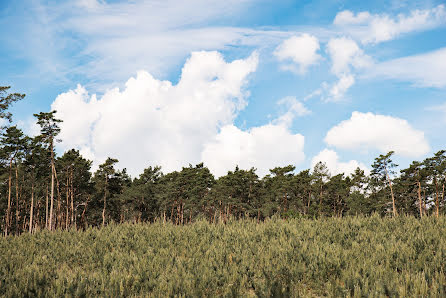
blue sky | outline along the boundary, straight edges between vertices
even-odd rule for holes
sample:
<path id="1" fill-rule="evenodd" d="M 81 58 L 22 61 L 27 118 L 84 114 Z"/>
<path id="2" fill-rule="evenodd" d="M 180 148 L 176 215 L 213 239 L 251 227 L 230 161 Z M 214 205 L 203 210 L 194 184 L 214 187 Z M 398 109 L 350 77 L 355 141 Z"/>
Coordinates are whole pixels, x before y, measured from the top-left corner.
<path id="1" fill-rule="evenodd" d="M 28 134 L 37 133 L 31 114 L 56 108 L 63 121 L 59 152 L 74 147 L 98 164 L 108 156 L 116 157 L 136 176 L 145 166 L 159 164 L 167 171 L 203 161 L 218 176 L 237 164 L 244 168 L 255 166 L 261 176 L 275 165 L 294 164 L 299 170 L 311 167 L 318 159 L 326 162 L 332 173 L 350 172 L 358 166 L 367 170 L 375 157 L 390 150 L 396 151 L 395 159 L 403 168 L 413 160 L 420 160 L 444 148 L 446 121 L 446 11 L 445 1 L 285 1 L 253 0 L 203 1 L 108 1 L 90 0 L 68 1 L 14 1 L 0 0 L 0 85 L 11 85 L 14 91 L 26 93 L 28 97 L 13 108 L 15 120 Z"/>

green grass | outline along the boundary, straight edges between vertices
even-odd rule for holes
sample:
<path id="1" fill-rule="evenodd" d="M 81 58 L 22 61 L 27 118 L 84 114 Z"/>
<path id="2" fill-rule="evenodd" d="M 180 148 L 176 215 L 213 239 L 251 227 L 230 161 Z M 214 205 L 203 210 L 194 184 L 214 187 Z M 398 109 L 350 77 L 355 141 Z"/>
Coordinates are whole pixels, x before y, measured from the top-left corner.
<path id="1" fill-rule="evenodd" d="M 446 297 L 446 217 L 417 219 L 403 216 L 396 219 L 373 217 L 330 218 L 317 220 L 299 219 L 282 220 L 275 219 L 260 223 L 250 220 L 233 221 L 228 224 L 213 225 L 203 221 L 184 226 L 158 223 L 133 225 L 129 224 L 113 225 L 100 229 L 90 229 L 84 232 L 74 231 L 41 232 L 34 235 L 25 235 L 0 239 L 0 296 L 189 296 L 283 296 L 422 297 Z"/>

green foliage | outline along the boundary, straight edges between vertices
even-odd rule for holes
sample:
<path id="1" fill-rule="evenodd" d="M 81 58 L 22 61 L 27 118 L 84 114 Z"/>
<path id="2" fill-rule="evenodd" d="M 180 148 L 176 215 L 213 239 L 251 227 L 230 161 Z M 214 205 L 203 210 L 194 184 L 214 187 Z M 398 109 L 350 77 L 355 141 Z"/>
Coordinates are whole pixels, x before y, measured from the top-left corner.
<path id="1" fill-rule="evenodd" d="M 7 93 L 11 86 L 0 86 L 0 119 L 5 119 L 11 122 L 12 117 L 11 113 L 7 111 L 12 104 L 13 103 L 18 101 L 24 98 L 25 96 L 24 94 L 14 93 Z"/>
<path id="2" fill-rule="evenodd" d="M 101 229 L 88 229 L 82 232 L 73 230 L 51 232 L 47 231 L 0 239 L 0 296 L 89 296 L 154 296 L 184 296 L 188 297 L 219 296 L 231 297 L 236 296 L 293 296 L 370 297 L 444 297 L 446 293 L 446 217 L 425 217 L 421 220 L 408 216 L 394 218 L 374 216 L 368 217 L 327 218 L 315 220 L 300 218 L 285 220 L 275 218 L 259 223 L 250 219 L 230 221 L 226 224 L 211 224 L 205 221 L 199 221 L 190 225 L 179 226 L 168 223 L 110 225 Z"/>

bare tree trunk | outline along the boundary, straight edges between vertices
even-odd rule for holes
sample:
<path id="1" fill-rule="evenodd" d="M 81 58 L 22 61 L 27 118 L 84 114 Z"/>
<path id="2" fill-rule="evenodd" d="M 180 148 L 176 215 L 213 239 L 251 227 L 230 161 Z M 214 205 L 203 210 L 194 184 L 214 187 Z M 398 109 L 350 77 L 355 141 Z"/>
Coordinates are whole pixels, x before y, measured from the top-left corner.
<path id="1" fill-rule="evenodd" d="M 322 189 L 322 185 L 321 183 L 320 194 L 319 209 L 318 214 L 319 212 L 319 216 L 321 215 L 322 201 L 323 192 Z"/>
<path id="2" fill-rule="evenodd" d="M 104 194 L 104 205 L 102 215 L 103 223 L 102 221 L 102 226 L 106 225 L 105 224 L 105 216 L 106 206 L 106 202 L 107 188 L 108 178 L 106 175 L 105 179 Z"/>
<path id="3" fill-rule="evenodd" d="M 65 225 L 65 229 L 68 229 L 69 221 L 69 196 L 70 198 L 69 189 L 69 176 L 68 171 L 69 173 L 69 168 L 67 168 L 67 174 L 66 191 L 66 216 Z"/>
<path id="4" fill-rule="evenodd" d="M 16 173 L 16 233 L 18 236 L 19 228 L 19 184 L 18 171 L 18 167 L 16 163 L 15 175 Z"/>
<path id="5" fill-rule="evenodd" d="M 392 200 L 393 211 L 393 215 L 396 216 L 398 216 L 397 209 L 396 210 L 395 200 L 394 196 L 393 189 L 390 177 L 388 173 L 387 169 L 385 169 L 387 178 L 388 179 L 388 183 L 390 187 Z"/>
<path id="6" fill-rule="evenodd" d="M 442 194 L 441 201 L 444 202 L 444 197 L 445 189 L 445 185 L 443 182 L 442 189 Z M 443 208 L 444 210 L 444 207 Z"/>
<path id="7" fill-rule="evenodd" d="M 31 197 L 30 217 L 29 224 L 29 233 L 32 233 L 33 231 L 33 216 L 34 198 L 34 177 L 32 180 Z"/>
<path id="8" fill-rule="evenodd" d="M 439 215 L 439 200 L 438 185 L 437 180 L 435 177 L 435 182 L 436 198 L 436 216 L 438 219 Z"/>
<path id="9" fill-rule="evenodd" d="M 55 227 L 59 227 L 60 228 L 62 227 L 61 216 L 61 200 L 60 185 L 58 180 L 57 173 L 55 166 L 55 165 L 53 162 L 54 176 L 56 182 L 57 198 L 57 222 L 55 222 Z"/>
<path id="10" fill-rule="evenodd" d="M 35 230 L 40 230 L 41 228 L 42 222 L 40 216 L 40 212 L 41 204 L 40 206 L 40 201 L 37 197 L 37 201 L 36 208 L 37 208 L 36 221 Z"/>
<path id="11" fill-rule="evenodd" d="M 90 199 L 90 196 L 88 196 L 87 201 L 85 203 L 84 209 L 81 216 L 81 220 L 83 223 L 86 228 L 88 224 L 87 223 L 85 217 L 85 215 L 88 203 Z"/>
<path id="12" fill-rule="evenodd" d="M 75 218 L 74 209 L 74 195 L 73 178 L 73 169 L 71 169 L 70 175 L 71 193 L 71 226 L 73 223 Z"/>
<path id="13" fill-rule="evenodd" d="M 11 197 L 12 179 L 12 164 L 13 158 L 11 158 L 10 163 L 9 171 L 8 190 L 8 202 L 6 218 L 5 236 L 9 235 L 8 234 L 8 229 L 10 225 L 10 221 L 11 203 Z"/>
<path id="14" fill-rule="evenodd" d="M 50 203 L 49 222 L 49 227 L 48 225 L 49 230 L 52 230 L 53 228 L 53 223 L 52 219 L 53 217 L 54 197 L 54 158 L 53 145 L 53 141 L 52 137 L 50 141 L 51 159 L 51 184 Z"/>
<path id="15" fill-rule="evenodd" d="M 308 214 L 310 205 L 311 197 L 311 191 L 309 191 L 308 200 L 306 212 L 306 214 Z"/>
<path id="16" fill-rule="evenodd" d="M 422 206 L 421 191 L 421 184 L 418 180 L 418 191 L 419 205 L 420 219 L 422 216 Z"/>
<path id="17" fill-rule="evenodd" d="M 47 224 L 49 224 L 48 209 L 48 204 L 49 200 L 48 193 L 48 185 L 47 183 L 46 194 L 46 201 L 45 218 L 45 228 L 49 229 L 49 225 Z"/>

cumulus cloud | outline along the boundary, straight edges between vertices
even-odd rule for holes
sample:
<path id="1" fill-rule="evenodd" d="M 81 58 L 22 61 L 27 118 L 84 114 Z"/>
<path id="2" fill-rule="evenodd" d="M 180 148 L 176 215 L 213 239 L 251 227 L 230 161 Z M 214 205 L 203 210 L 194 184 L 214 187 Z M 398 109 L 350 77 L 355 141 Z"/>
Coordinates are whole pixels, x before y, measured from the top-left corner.
<path id="1" fill-rule="evenodd" d="M 369 78 L 379 78 L 390 79 L 413 82 L 416 86 L 425 87 L 431 87 L 442 88 L 446 87 L 446 48 L 442 48 L 435 51 L 386 61 L 378 63 L 368 70 L 363 76 Z"/>
<path id="2" fill-rule="evenodd" d="M 337 101 L 343 98 L 348 89 L 354 84 L 355 78 L 352 71 L 368 67 L 372 65 L 372 60 L 370 56 L 366 55 L 353 39 L 345 37 L 341 37 L 339 38 L 331 38 L 327 44 L 326 50 L 330 58 L 332 64 L 331 69 L 332 73 L 338 77 L 338 81 L 328 88 L 329 89 L 327 101 Z"/>
<path id="3" fill-rule="evenodd" d="M 114 89 L 108 91 L 100 98 L 89 96 L 86 90 L 80 86 L 58 96 L 51 107 L 58 111 L 57 116 L 65 121 L 61 124 L 61 135 L 63 149 L 78 148 L 97 163 L 102 162 L 108 156 L 116 157 L 129 169 L 130 174 L 137 174 L 150 164 L 160 164 L 167 172 L 188 164 L 200 162 L 200 155 L 204 144 L 218 133 L 220 127 L 231 124 L 239 111 L 246 106 L 244 86 L 250 73 L 256 70 L 258 59 L 257 52 L 245 59 L 226 62 L 218 52 L 194 52 L 184 65 L 179 83 L 175 85 L 168 81 L 161 81 L 144 71 L 138 72 L 137 76 L 128 80 L 124 90 Z"/>
<path id="4" fill-rule="evenodd" d="M 278 104 L 285 107 L 287 111 L 268 124 L 261 126 L 251 128 L 247 130 L 242 130 L 231 124 L 224 126 L 218 134 L 206 144 L 202 153 L 202 160 L 210 169 L 215 175 L 220 176 L 225 175 L 229 170 L 233 170 L 237 165 L 243 169 L 249 169 L 255 166 L 258 175 L 263 176 L 269 173 L 269 170 L 277 166 L 285 166 L 290 164 L 297 165 L 301 163 L 305 158 L 304 151 L 304 136 L 298 133 L 294 134 L 289 129 L 294 119 L 311 113 L 303 104 L 294 97 L 286 97 L 278 101 Z"/>
<path id="5" fill-rule="evenodd" d="M 274 52 L 274 54 L 280 61 L 289 60 L 293 62 L 298 65 L 298 72 L 302 74 L 306 72 L 308 67 L 313 64 L 315 64 L 322 58 L 317 52 L 319 51 L 320 47 L 318 39 L 315 36 L 305 33 L 298 36 L 294 36 L 284 41 L 278 46 Z M 293 66 L 288 65 L 284 68 L 292 70 Z"/>
<path id="6" fill-rule="evenodd" d="M 348 10 L 343 11 L 337 14 L 334 20 L 334 24 L 343 27 L 345 31 L 359 39 L 365 44 L 370 43 L 377 43 L 394 39 L 400 35 L 406 33 L 430 29 L 442 25 L 446 24 L 446 10 L 444 5 L 441 4 L 433 8 L 421 10 L 413 10 L 408 15 L 400 14 L 393 18 L 386 14 L 371 14 L 368 12 L 362 12 L 355 14 Z"/>
<path id="7" fill-rule="evenodd" d="M 279 166 L 285 166 L 291 164 L 295 165 L 301 163 L 305 157 L 303 150 L 304 146 L 304 135 L 291 133 L 285 125 L 277 124 L 268 124 L 263 126 L 257 127 L 244 131 L 232 125 L 224 126 L 211 142 L 207 143 L 202 154 L 202 159 L 214 174 L 218 176 L 225 175 L 229 170 L 233 170 L 237 164 L 241 169 L 249 169 L 252 167 L 256 167 L 258 175 L 263 176 L 269 173 L 269 169 Z"/>
<path id="8" fill-rule="evenodd" d="M 218 52 L 194 52 L 184 65 L 179 82 L 175 85 L 168 81 L 157 80 L 150 74 L 144 71 L 138 72 L 137 76 L 128 80 L 123 90 L 115 89 L 109 90 L 100 99 L 94 95 L 90 96 L 84 87 L 79 86 L 75 89 L 59 95 L 53 103 L 51 108 L 58 111 L 57 116 L 64 121 L 61 125 L 62 149 L 78 148 L 85 157 L 94 160 L 95 167 L 109 156 L 118 158 L 123 166 L 127 166 L 130 174 L 137 175 L 148 165 L 161 165 L 166 172 L 180 169 L 190 163 L 204 162 L 215 175 L 222 175 L 234 168 L 237 164 L 242 168 L 258 167 L 258 173 L 264 175 L 272 166 L 300 163 L 304 157 L 303 149 L 304 139 L 303 135 L 291 133 L 288 127 L 294 118 L 310 112 L 294 98 L 281 99 L 280 104 L 286 107 L 286 112 L 272 123 L 244 131 L 234 126 L 233 122 L 239 111 L 245 107 L 248 92 L 244 89 L 249 74 L 255 71 L 258 63 L 258 56 L 255 52 L 249 58 L 226 62 Z"/>
<path id="9" fill-rule="evenodd" d="M 341 162 L 338 155 L 335 151 L 328 149 L 324 149 L 315 156 L 312 160 L 311 165 L 312 169 L 319 162 L 324 162 L 329 170 L 332 176 L 337 175 L 343 173 L 349 175 L 355 172 L 358 167 L 363 170 L 368 175 L 370 171 L 364 164 L 359 162 L 355 160 L 351 160 L 347 162 Z"/>
<path id="10" fill-rule="evenodd" d="M 372 65 L 372 59 L 361 50 L 355 41 L 349 38 L 343 37 L 338 38 L 334 38 L 330 39 L 327 45 L 327 51 L 330 57 L 332 64 L 331 70 L 334 74 L 338 75 L 350 72 L 351 68 L 358 69 L 366 67 Z"/>
<path id="11" fill-rule="evenodd" d="M 337 148 L 353 150 L 364 150 L 375 149 L 383 153 L 394 150 L 397 154 L 408 157 L 419 157 L 429 152 L 430 148 L 423 132 L 412 127 L 406 120 L 394 117 L 370 113 L 363 113 L 354 111 L 350 119 L 343 121 L 329 130 L 325 138 L 326 143 Z"/>

